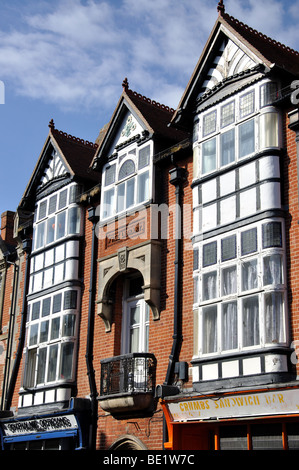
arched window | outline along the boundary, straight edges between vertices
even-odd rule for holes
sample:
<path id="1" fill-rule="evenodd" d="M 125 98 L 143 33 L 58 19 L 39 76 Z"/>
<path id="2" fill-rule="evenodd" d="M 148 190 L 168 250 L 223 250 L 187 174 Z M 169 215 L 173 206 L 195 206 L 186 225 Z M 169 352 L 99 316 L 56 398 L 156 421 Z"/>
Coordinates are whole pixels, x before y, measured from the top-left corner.
<path id="1" fill-rule="evenodd" d="M 124 162 L 119 171 L 119 180 L 121 180 L 131 175 L 135 172 L 135 165 L 133 161 L 134 160 L 128 160 Z"/>
<path id="2" fill-rule="evenodd" d="M 114 164 L 107 163 L 103 171 L 102 181 L 103 187 L 103 202 L 101 210 L 101 218 L 105 219 L 124 212 L 137 205 L 143 204 L 149 201 L 151 196 L 151 170 L 150 166 L 151 144 L 145 146 L 137 147 L 137 145 L 132 147 L 125 153 L 113 158 Z"/>

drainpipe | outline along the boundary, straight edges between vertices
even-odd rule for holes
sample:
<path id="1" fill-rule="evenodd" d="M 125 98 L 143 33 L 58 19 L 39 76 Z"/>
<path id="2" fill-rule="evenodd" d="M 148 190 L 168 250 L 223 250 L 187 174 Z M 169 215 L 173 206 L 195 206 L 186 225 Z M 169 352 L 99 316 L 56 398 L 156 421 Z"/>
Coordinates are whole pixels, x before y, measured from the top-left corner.
<path id="1" fill-rule="evenodd" d="M 5 268 L 2 279 L 2 294 L 0 298 L 0 334 L 2 334 L 2 329 L 4 305 L 4 295 L 6 283 L 7 270 L 8 270 L 7 262 L 5 259 Z"/>
<path id="2" fill-rule="evenodd" d="M 170 184 L 175 186 L 176 203 L 175 224 L 175 259 L 174 263 L 175 267 L 174 296 L 174 317 L 173 340 L 172 349 L 169 358 L 169 362 L 164 385 L 170 385 L 174 370 L 175 362 L 177 362 L 179 358 L 179 354 L 182 340 L 181 315 L 182 309 L 181 297 L 182 293 L 182 284 L 181 286 L 183 260 L 182 256 L 183 216 L 182 206 L 183 184 L 186 180 L 186 169 L 179 167 L 177 167 L 169 171 L 170 175 Z"/>
<path id="3" fill-rule="evenodd" d="M 92 230 L 92 240 L 91 261 L 90 276 L 89 299 L 88 324 L 86 354 L 87 376 L 88 374 L 90 388 L 91 408 L 91 426 L 89 438 L 89 450 L 95 450 L 96 446 L 98 411 L 97 391 L 95 377 L 95 372 L 93 366 L 93 356 L 94 334 L 94 330 L 95 312 L 94 308 L 95 302 L 95 283 L 96 265 L 95 261 L 97 244 L 96 229 L 96 225 L 99 218 L 96 214 L 96 210 L 93 206 L 88 209 L 88 220 L 93 223 Z"/>
<path id="4" fill-rule="evenodd" d="M 26 331 L 27 305 L 27 295 L 29 284 L 30 259 L 31 247 L 31 239 L 27 239 L 23 241 L 23 250 L 26 254 L 26 259 L 25 276 L 24 283 L 23 300 L 21 318 L 21 323 L 19 340 L 18 347 L 14 364 L 10 380 L 10 382 L 5 402 L 5 410 L 10 410 L 11 405 L 16 382 L 18 374 L 23 351 Z"/>
<path id="5" fill-rule="evenodd" d="M 13 284 L 11 298 L 11 306 L 9 318 L 9 322 L 7 342 L 7 348 L 6 353 L 5 366 L 3 376 L 2 394 L 1 405 L 1 410 L 3 409 L 4 405 L 7 386 L 7 383 L 9 379 L 9 373 L 10 369 L 11 357 L 13 342 L 13 334 L 15 323 L 15 314 L 17 298 L 16 291 L 17 293 L 17 289 L 19 274 L 19 267 L 16 262 L 16 260 L 12 261 L 8 260 L 9 256 L 8 254 L 6 257 L 6 266 L 5 279 L 7 274 L 8 265 L 13 265 Z M 1 331 L 2 329 L 2 315 L 1 317 Z M 3 293 L 5 290 L 5 286 L 4 284 Z"/>

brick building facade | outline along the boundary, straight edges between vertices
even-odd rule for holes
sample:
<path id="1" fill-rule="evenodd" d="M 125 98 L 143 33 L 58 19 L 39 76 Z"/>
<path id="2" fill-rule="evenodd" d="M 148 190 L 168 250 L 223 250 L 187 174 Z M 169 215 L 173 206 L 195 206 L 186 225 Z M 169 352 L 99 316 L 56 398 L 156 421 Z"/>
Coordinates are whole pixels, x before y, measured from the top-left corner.
<path id="1" fill-rule="evenodd" d="M 299 444 L 298 390 L 296 349 L 298 340 L 297 285 L 298 201 L 298 146 L 299 120 L 293 85 L 299 73 L 298 53 L 264 36 L 225 13 L 223 2 L 218 3 L 219 16 L 176 111 L 132 91 L 125 78 L 121 95 L 108 125 L 103 128 L 93 144 L 58 131 L 51 120 L 48 137 L 16 213 L 2 214 L 0 256 L 0 376 L 2 391 L 0 430 L 2 448 L 130 450 L 188 450 L 236 448 L 296 448 Z"/>

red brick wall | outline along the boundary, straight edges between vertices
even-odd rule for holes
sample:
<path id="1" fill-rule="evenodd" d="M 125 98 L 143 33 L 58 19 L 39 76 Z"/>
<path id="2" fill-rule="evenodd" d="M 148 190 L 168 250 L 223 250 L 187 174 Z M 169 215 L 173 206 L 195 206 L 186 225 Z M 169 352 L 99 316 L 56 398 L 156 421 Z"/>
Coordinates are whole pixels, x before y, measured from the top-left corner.
<path id="1" fill-rule="evenodd" d="M 174 309 L 175 241 L 172 236 L 166 240 L 162 240 L 161 267 L 161 310 L 160 319 L 155 321 L 151 314 L 150 321 L 149 352 L 154 354 L 157 360 L 156 384 L 162 384 L 165 380 L 173 339 L 173 313 Z M 98 434 L 98 448 L 107 449 L 119 438 L 129 434 L 139 439 L 151 450 L 162 450 L 162 436 L 163 412 L 158 403 L 156 413 L 149 417 L 139 418 L 133 416 L 129 419 L 117 420 L 105 412 L 99 407 Z M 190 362 L 193 352 L 193 281 L 192 277 L 193 265 L 193 253 L 190 244 L 190 240 L 184 240 L 182 290 L 183 288 L 183 316 L 182 327 L 183 339 L 180 356 L 180 360 Z M 96 320 L 94 357 L 98 391 L 100 390 L 100 370 L 99 363 L 101 358 L 108 358 L 119 354 L 120 348 L 122 281 L 117 283 L 115 310 L 111 332 L 105 333 L 103 320 L 97 316 Z M 110 245 L 107 249 L 103 241 L 99 241 L 99 258 L 107 255 L 113 254 L 120 248 L 124 246 L 132 247 L 145 240 L 130 239 Z M 163 170 L 164 181 L 162 190 L 164 194 L 163 202 L 171 206 L 176 203 L 175 187 L 169 184 L 169 167 Z M 188 173 L 188 181 L 184 186 L 184 192 L 183 203 L 192 205 L 192 191 L 190 186 L 192 179 L 192 157 L 179 164 L 186 168 Z M 173 233 L 174 214 L 170 211 L 169 222 L 169 235 Z M 148 223 L 147 228 L 148 238 L 150 235 L 150 227 Z"/>
<path id="2" fill-rule="evenodd" d="M 150 325 L 149 352 L 155 354 L 157 361 L 156 384 L 162 384 L 165 380 L 173 339 L 173 330 L 175 255 L 175 241 L 172 236 L 168 239 L 162 241 L 161 268 L 161 310 L 160 319 L 155 322 L 151 314 Z M 156 411 L 152 416 L 141 418 L 133 416 L 129 419 L 117 420 L 105 412 L 99 407 L 99 413 L 97 439 L 97 448 L 107 449 L 120 437 L 128 434 L 139 439 L 151 450 L 162 450 L 162 437 L 163 415 L 159 402 Z M 83 283 L 80 328 L 78 350 L 77 383 L 77 397 L 88 397 L 90 393 L 86 362 L 86 349 L 88 325 L 89 286 L 91 263 L 92 235 L 92 224 L 88 219 L 88 214 L 86 209 L 84 225 L 85 237 L 82 245 L 81 258 Z M 110 333 L 106 332 L 103 320 L 98 316 L 96 303 L 94 304 L 95 312 L 94 347 L 93 362 L 98 393 L 100 393 L 100 387 L 101 359 L 118 355 L 120 351 L 121 320 L 122 278 L 118 277 L 114 318 Z M 190 362 L 193 352 L 193 281 L 192 277 L 193 263 L 193 254 L 189 240 L 184 240 L 182 289 L 183 293 L 183 314 L 182 327 L 183 339 L 180 356 L 180 360 Z M 132 247 L 146 241 L 137 237 L 119 241 L 108 245 L 102 240 L 98 240 L 97 259 L 113 254 L 120 248 L 124 246 Z M 192 216 L 192 156 L 179 164 L 187 169 L 188 175 L 188 181 L 184 186 L 183 204 L 190 204 L 190 212 Z M 163 189 L 164 195 L 163 202 L 170 206 L 175 204 L 175 187 L 169 183 L 169 167 L 162 170 L 164 178 Z M 12 406 L 17 407 L 18 395 L 21 384 L 21 373 L 23 369 L 23 360 L 22 360 Z M 22 263 L 19 294 L 19 312 L 22 304 L 25 263 Z M 174 213 L 170 212 L 169 221 L 169 235 L 173 234 Z M 148 239 L 150 237 L 150 223 L 146 227 Z M 98 282 L 97 276 L 98 270 L 97 265 L 95 284 L 97 290 Z M 17 320 L 18 330 L 20 325 L 20 314 Z M 9 300 L 9 290 L 6 295 Z M 5 300 L 8 308 L 9 301 Z"/>
<path id="3" fill-rule="evenodd" d="M 3 314 L 2 331 L 3 333 L 8 331 L 9 325 L 10 315 L 14 313 L 12 320 L 14 324 L 13 331 L 13 336 L 12 343 L 13 341 L 12 354 L 10 364 L 10 373 L 11 373 L 16 355 L 20 333 L 20 329 L 22 317 L 23 298 L 25 277 L 26 255 L 22 254 L 19 260 L 19 272 L 17 277 L 16 292 L 16 300 L 15 305 L 12 301 L 14 276 L 14 265 L 10 265 L 8 269 L 5 290 L 5 298 Z M 22 358 L 12 400 L 11 407 L 17 409 L 19 396 L 19 390 L 21 386 L 21 381 L 24 362 L 24 358 Z M 2 387 L 2 380 L 1 385 Z"/>
<path id="4" fill-rule="evenodd" d="M 283 174 L 284 178 L 283 185 L 283 202 L 284 206 L 288 211 L 288 215 L 286 221 L 287 266 L 288 298 L 288 303 L 290 323 L 290 342 L 295 341 L 299 341 L 299 292 L 298 288 L 299 276 L 299 227 L 298 223 L 299 219 L 298 194 L 297 163 L 297 152 L 295 138 L 295 132 L 288 128 L 289 119 L 286 113 L 283 119 L 284 123 L 284 141 L 286 148 L 286 153 L 283 158 Z M 298 374 L 299 367 L 297 363 L 296 368 Z"/>

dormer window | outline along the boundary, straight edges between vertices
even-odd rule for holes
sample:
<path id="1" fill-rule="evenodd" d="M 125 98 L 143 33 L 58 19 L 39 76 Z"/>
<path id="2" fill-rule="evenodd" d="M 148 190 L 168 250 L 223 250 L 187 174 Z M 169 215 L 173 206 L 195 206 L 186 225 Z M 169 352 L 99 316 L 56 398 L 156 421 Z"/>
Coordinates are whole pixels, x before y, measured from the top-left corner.
<path id="1" fill-rule="evenodd" d="M 152 148 L 150 143 L 139 148 L 136 147 L 130 148 L 126 151 L 118 155 L 117 160 L 107 164 L 104 168 L 103 173 L 103 195 L 101 215 L 101 219 L 107 219 L 116 215 L 124 213 L 134 207 L 148 202 L 151 196 L 150 182 L 151 176 L 151 171 L 150 158 L 152 154 Z"/>
<path id="2" fill-rule="evenodd" d="M 78 185 L 70 185 L 70 186 L 50 196 L 44 198 L 39 202 L 35 213 L 34 234 L 34 251 L 45 247 L 54 242 L 59 240 L 68 235 L 80 234 L 81 228 L 81 224 L 80 207 L 75 203 L 75 199 L 78 192 Z"/>
<path id="3" fill-rule="evenodd" d="M 204 176 L 238 162 L 265 148 L 279 146 L 278 125 L 278 112 L 272 105 L 277 93 L 277 83 L 265 82 L 231 98 L 197 116 L 199 126 L 197 130 L 198 134 L 198 144 L 195 144 L 194 152 L 195 168 L 199 169 L 200 175 Z"/>

